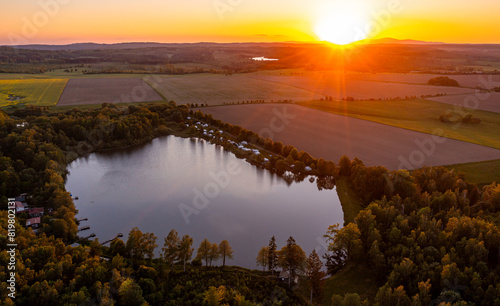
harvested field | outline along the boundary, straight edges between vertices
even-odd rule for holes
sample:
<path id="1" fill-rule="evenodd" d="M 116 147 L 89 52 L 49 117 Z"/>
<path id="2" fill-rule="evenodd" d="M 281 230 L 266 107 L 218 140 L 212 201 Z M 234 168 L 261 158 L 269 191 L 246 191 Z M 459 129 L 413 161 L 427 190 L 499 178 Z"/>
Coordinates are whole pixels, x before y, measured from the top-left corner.
<path id="1" fill-rule="evenodd" d="M 285 84 L 277 84 L 252 78 L 246 75 L 233 75 L 229 76 L 221 75 L 195 75 L 191 76 L 169 77 L 152 77 L 151 82 L 152 86 L 162 94 L 168 100 L 173 100 L 178 104 L 197 103 L 199 104 L 218 105 L 226 103 L 234 103 L 259 100 L 263 100 L 267 102 L 283 100 L 304 101 L 321 98 L 323 95 L 306 90 L 298 88 Z"/>
<path id="2" fill-rule="evenodd" d="M 410 169 L 419 168 L 426 165 L 433 166 L 499 159 L 500 155 L 500 150 L 460 141 L 435 136 L 350 117 L 328 113 L 292 104 L 269 104 L 265 105 L 251 105 L 227 106 L 203 108 L 203 112 L 211 114 L 216 118 L 258 132 L 264 137 L 270 137 L 274 140 L 295 146 L 297 149 L 306 151 L 317 158 L 322 157 L 329 160 L 338 161 L 344 153 L 352 158 L 357 157 L 364 161 L 366 165 L 372 166 L 381 165 L 391 169 L 405 168 Z"/>
<path id="3" fill-rule="evenodd" d="M 472 108 L 499 113 L 500 113 L 500 93 L 494 92 L 492 93 L 480 93 L 476 95 L 475 94 L 463 95 L 448 96 L 428 98 L 430 100 L 442 103 L 464 107 Z"/>
<path id="4" fill-rule="evenodd" d="M 160 101 L 164 99 L 157 93 L 144 81 L 138 78 L 90 78 L 88 79 L 73 79 L 69 80 L 67 85 L 62 94 L 59 101 L 58 106 L 71 105 L 82 105 L 108 103 L 122 103 L 141 102 Z"/>
<path id="5" fill-rule="evenodd" d="M 421 97 L 422 95 L 451 94 L 460 94 L 473 92 L 469 88 L 446 87 L 423 85 L 419 85 L 368 81 L 351 79 L 350 77 L 342 78 L 342 76 L 329 75 L 309 76 L 265 76 L 259 75 L 254 77 L 260 80 L 282 85 L 287 85 L 317 93 L 325 96 L 331 96 L 335 99 L 342 99 L 350 96 L 356 99 L 381 99 L 404 98 L 407 96 L 414 96 Z"/>
<path id="6" fill-rule="evenodd" d="M 57 79 L 42 80 L 34 79 L 24 79 L 20 80 L 0 80 L 0 107 L 11 105 L 15 105 L 20 103 L 27 104 L 32 104 L 40 106 L 51 106 L 56 105 L 66 84 L 67 80 Z"/>

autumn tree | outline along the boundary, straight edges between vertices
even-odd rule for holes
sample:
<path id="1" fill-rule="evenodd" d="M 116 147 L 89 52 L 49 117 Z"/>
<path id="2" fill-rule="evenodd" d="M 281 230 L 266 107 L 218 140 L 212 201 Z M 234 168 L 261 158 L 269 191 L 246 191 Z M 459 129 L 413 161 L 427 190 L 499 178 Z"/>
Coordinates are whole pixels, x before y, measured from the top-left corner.
<path id="1" fill-rule="evenodd" d="M 317 301 L 321 301 L 322 294 L 324 285 L 324 280 L 326 273 L 322 270 L 323 264 L 315 249 L 313 250 L 309 256 L 307 260 L 307 271 L 306 269 L 307 276 L 310 282 L 311 290 L 311 305 L 312 301 L 313 295 Z"/>
<path id="2" fill-rule="evenodd" d="M 267 246 L 265 246 L 261 248 L 259 252 L 256 260 L 256 264 L 259 266 L 262 266 L 264 272 L 268 265 L 269 255 L 269 247 Z"/>
<path id="3" fill-rule="evenodd" d="M 223 258 L 223 266 L 224 268 L 225 264 L 226 257 L 230 259 L 233 259 L 233 254 L 234 252 L 229 244 L 227 240 L 223 240 L 219 245 L 218 250 L 219 255 Z"/>
<path id="4" fill-rule="evenodd" d="M 135 226 L 129 233 L 128 239 L 126 244 L 126 248 L 129 255 L 133 259 L 153 258 L 155 248 L 159 246 L 156 243 L 157 237 L 152 233 L 143 233 Z"/>
<path id="5" fill-rule="evenodd" d="M 163 256 L 164 260 L 169 264 L 171 265 L 171 266 L 173 270 L 174 262 L 180 258 L 179 254 L 180 242 L 177 231 L 174 229 L 172 229 L 164 240 L 164 247 L 162 248 Z"/>
<path id="6" fill-rule="evenodd" d="M 199 258 L 205 260 L 206 267 L 208 267 L 208 263 L 210 259 L 210 254 L 212 246 L 212 244 L 205 238 L 200 244 L 200 245 L 197 250 L 197 258 Z"/>
<path id="7" fill-rule="evenodd" d="M 287 241 L 287 243 L 279 252 L 279 262 L 281 267 L 286 270 L 289 274 L 289 286 L 292 278 L 293 280 L 298 272 L 304 270 L 307 259 L 306 255 L 302 248 L 297 244 L 292 236 L 290 236 Z"/>
<path id="8" fill-rule="evenodd" d="M 144 299 L 142 295 L 143 293 L 141 287 L 131 279 L 127 278 L 121 285 L 118 291 L 119 297 L 120 297 L 120 301 L 119 305 L 135 305 L 139 306 L 143 305 L 146 301 Z"/>
<path id="9" fill-rule="evenodd" d="M 361 234 L 359 229 L 357 225 L 353 223 L 350 223 L 343 228 L 339 229 L 339 224 L 337 224 L 330 226 L 325 236 L 330 243 L 327 250 L 333 253 L 341 254 L 345 252 L 346 260 L 357 260 L 362 252 L 362 247 Z"/>
<path id="10" fill-rule="evenodd" d="M 220 256 L 219 249 L 219 245 L 218 247 L 217 243 L 212 243 L 210 247 L 208 258 L 210 261 L 210 266 L 212 266 L 212 262 L 218 260 Z"/>
<path id="11" fill-rule="evenodd" d="M 184 235 L 181 240 L 179 246 L 179 258 L 183 263 L 184 269 L 184 273 L 186 270 L 186 262 L 190 260 L 192 256 L 193 252 L 194 249 L 191 247 L 193 243 L 193 239 L 188 235 Z"/>
<path id="12" fill-rule="evenodd" d="M 270 240 L 268 249 L 268 271 L 269 269 L 272 273 L 272 275 L 274 275 L 274 271 L 278 263 L 277 248 L 275 236 L 273 236 Z"/>

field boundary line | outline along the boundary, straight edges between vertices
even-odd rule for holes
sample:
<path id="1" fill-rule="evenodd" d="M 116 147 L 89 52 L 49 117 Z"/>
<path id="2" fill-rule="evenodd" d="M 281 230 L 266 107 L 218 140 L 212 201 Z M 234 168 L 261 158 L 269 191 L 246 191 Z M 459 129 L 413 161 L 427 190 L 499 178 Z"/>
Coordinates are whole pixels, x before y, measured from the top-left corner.
<path id="1" fill-rule="evenodd" d="M 61 98 L 63 95 L 69 82 L 73 79 L 70 78 L 68 79 L 67 79 L 65 84 L 63 90 L 62 90 L 58 100 L 55 106 L 58 106 L 59 102 L 60 102 Z"/>
<path id="2" fill-rule="evenodd" d="M 163 94 L 148 82 L 149 81 L 144 80 L 144 78 L 141 78 L 147 85 L 151 87 L 151 89 L 153 89 L 163 100 L 163 102 L 167 102 L 168 100 Z"/>

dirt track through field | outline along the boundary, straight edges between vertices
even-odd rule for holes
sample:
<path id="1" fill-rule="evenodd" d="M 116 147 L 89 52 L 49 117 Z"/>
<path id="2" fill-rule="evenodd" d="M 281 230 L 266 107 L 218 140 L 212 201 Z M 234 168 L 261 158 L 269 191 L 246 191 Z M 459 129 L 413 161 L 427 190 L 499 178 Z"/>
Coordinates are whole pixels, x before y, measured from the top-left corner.
<path id="1" fill-rule="evenodd" d="M 70 79 L 67 84 L 58 102 L 57 106 L 72 105 L 82 105 L 108 103 L 123 103 L 140 102 L 161 101 L 162 99 L 146 82 L 139 78 L 94 78 L 90 79 Z"/>
<path id="2" fill-rule="evenodd" d="M 500 150 L 451 139 L 442 138 L 426 134 L 354 118 L 324 112 L 292 104 L 267 104 L 265 105 L 240 105 L 202 108 L 203 112 L 211 114 L 217 119 L 244 127 L 257 132 L 262 136 L 294 146 L 299 150 L 307 151 L 314 157 L 323 158 L 337 162 L 344 153 L 351 158 L 358 157 L 368 166 L 375 166 L 380 165 L 392 170 L 400 168 L 409 169 L 419 168 L 426 165 L 433 166 L 500 159 Z"/>

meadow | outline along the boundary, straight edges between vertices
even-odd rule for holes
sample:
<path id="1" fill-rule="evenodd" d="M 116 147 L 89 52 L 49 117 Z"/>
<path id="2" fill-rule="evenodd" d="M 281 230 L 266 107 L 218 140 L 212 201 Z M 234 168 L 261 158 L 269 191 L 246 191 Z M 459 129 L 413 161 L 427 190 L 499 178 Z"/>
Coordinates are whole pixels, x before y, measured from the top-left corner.
<path id="1" fill-rule="evenodd" d="M 68 80 L 62 79 L 48 79 L 44 80 L 32 79 L 19 79 L 17 80 L 0 80 L 0 107 L 2 107 L 19 104 L 32 104 L 42 106 L 51 106 L 56 105 L 63 90 Z"/>

